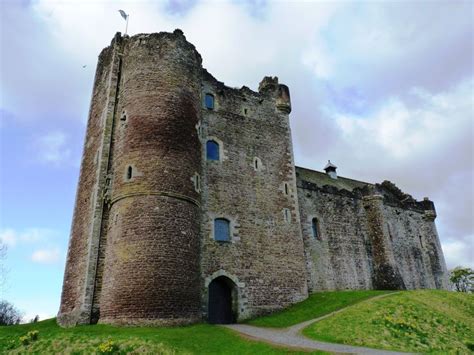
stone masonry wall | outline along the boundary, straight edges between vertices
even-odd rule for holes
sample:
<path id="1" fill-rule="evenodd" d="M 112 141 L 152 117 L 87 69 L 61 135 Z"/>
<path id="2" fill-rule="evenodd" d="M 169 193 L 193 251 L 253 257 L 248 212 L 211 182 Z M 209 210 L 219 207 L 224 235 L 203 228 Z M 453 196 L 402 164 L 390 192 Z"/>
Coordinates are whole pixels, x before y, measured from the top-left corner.
<path id="1" fill-rule="evenodd" d="M 208 319 L 208 286 L 216 277 L 226 276 L 234 286 L 232 303 L 238 320 L 269 313 L 305 299 L 310 291 L 341 289 L 380 289 L 447 288 L 447 272 L 435 224 L 436 213 L 431 200 L 416 201 L 388 181 L 375 185 L 344 178 L 332 179 L 325 174 L 295 167 L 289 120 L 291 108 L 289 89 L 275 78 L 264 77 L 257 93 L 246 87 L 235 89 L 227 87 L 202 68 L 202 58 L 179 29 L 171 33 L 142 34 L 130 37 L 117 34 L 110 45 L 99 56 L 81 166 L 58 321 L 63 326 L 92 323 L 177 325 Z M 231 241 L 219 242 L 214 239 L 214 221 L 218 217 L 230 221 Z M 219 143 L 219 160 L 206 160 L 206 144 L 209 139 Z M 216 103 L 212 109 L 205 107 L 205 94 L 212 94 Z M 312 218 L 320 221 L 317 239 L 312 230 Z"/>
<path id="2" fill-rule="evenodd" d="M 207 311 L 207 285 L 214 278 L 223 274 L 233 280 L 238 289 L 238 320 L 280 309 L 307 297 L 303 245 L 300 227 L 295 175 L 288 114 L 290 107 L 287 89 L 278 84 L 276 79 L 267 78 L 262 82 L 260 94 L 244 87 L 239 90 L 226 87 L 204 71 L 203 94 L 210 93 L 215 97 L 215 110 L 202 109 L 201 142 L 203 148 L 202 183 L 203 218 L 201 228 L 202 241 L 201 254 L 201 265 L 203 297 L 202 303 L 204 318 Z M 213 220 L 220 217 L 231 220 L 232 242 L 216 242 L 213 237 Z M 221 157 L 219 161 L 206 161 L 205 144 L 210 138 L 220 143 Z M 259 168 L 255 169 L 255 157 L 259 162 Z M 285 222 L 285 208 L 289 218 Z"/>
<path id="3" fill-rule="evenodd" d="M 380 185 L 373 185 L 344 178 L 329 180 L 323 173 L 297 168 L 298 180 L 298 194 L 302 227 L 305 244 L 309 291 L 341 289 L 390 289 L 447 288 L 447 272 L 434 221 L 436 215 L 432 201 L 426 200 L 418 203 L 387 181 Z M 320 238 L 313 237 L 312 220 L 315 216 L 319 220 Z"/>
<path id="4" fill-rule="evenodd" d="M 308 186 L 304 189 L 299 184 L 298 193 L 302 227 L 305 246 L 308 275 L 308 284 L 310 291 L 349 289 L 369 289 L 373 288 L 371 279 L 372 271 L 371 245 L 368 235 L 368 230 L 365 221 L 365 211 L 360 199 L 333 193 Z M 319 237 L 315 238 L 313 234 L 312 225 L 313 217 L 319 221 Z"/>
<path id="5" fill-rule="evenodd" d="M 110 199 L 110 219 L 107 233 L 100 301 L 100 323 L 127 324 L 182 324 L 200 320 L 199 250 L 200 196 L 196 191 L 191 177 L 200 172 L 201 154 L 196 128 L 200 115 L 200 87 L 201 59 L 194 47 L 186 41 L 182 31 L 173 32 L 148 35 L 138 35 L 124 41 L 122 63 L 122 77 L 118 107 L 120 118 L 116 120 L 114 132 L 113 155 L 111 170 L 112 180 Z"/>
<path id="6" fill-rule="evenodd" d="M 110 110 L 114 100 L 110 96 L 115 84 L 117 59 L 114 52 L 115 37 L 111 46 L 103 50 L 100 55 L 97 66 L 86 134 L 74 211 L 61 299 L 61 305 L 58 315 L 58 321 L 61 325 L 70 326 L 80 323 L 86 323 L 90 322 L 91 304 L 91 287 L 94 283 L 94 263 L 91 263 L 91 255 L 98 250 L 97 225 L 101 218 L 102 198 L 104 175 L 101 171 L 108 164 L 104 159 L 105 150 L 104 145 L 106 138 L 107 124 L 110 114 Z M 111 101 L 111 105 L 107 104 Z"/>

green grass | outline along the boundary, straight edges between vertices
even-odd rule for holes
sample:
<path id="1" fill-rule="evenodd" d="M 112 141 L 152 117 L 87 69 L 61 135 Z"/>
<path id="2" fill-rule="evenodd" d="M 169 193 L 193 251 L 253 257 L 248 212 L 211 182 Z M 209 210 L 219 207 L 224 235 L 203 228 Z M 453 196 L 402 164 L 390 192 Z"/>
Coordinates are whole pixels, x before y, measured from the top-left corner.
<path id="1" fill-rule="evenodd" d="M 391 291 L 383 291 L 364 290 L 360 291 L 343 291 L 321 292 L 312 294 L 309 298 L 302 302 L 296 304 L 280 312 L 254 319 L 246 323 L 257 326 L 281 328 L 293 325 L 315 318 L 319 317 L 370 298 L 390 292 Z"/>
<path id="2" fill-rule="evenodd" d="M 474 349 L 474 295 L 444 291 L 426 290 L 422 291 L 407 291 L 357 304 L 335 315 L 310 326 L 303 331 L 305 335 L 311 338 L 324 341 L 384 349 L 415 352 L 449 354 L 471 354 Z"/>
<path id="3" fill-rule="evenodd" d="M 310 338 L 330 342 L 384 349 L 425 353 L 432 352 L 443 354 L 467 354 L 474 350 L 474 295 L 470 295 L 444 291 L 425 290 L 397 292 L 378 299 L 372 297 L 385 294 L 389 291 L 346 291 L 324 292 L 313 294 L 308 299 L 281 312 L 249 321 L 250 324 L 268 327 L 285 327 L 324 315 L 348 306 L 345 310 L 306 328 L 303 333 Z M 114 354 L 293 354 L 301 353 L 243 338 L 227 328 L 205 324 L 180 327 L 117 327 L 106 325 L 81 326 L 65 329 L 58 326 L 54 318 L 37 323 L 5 327 L 0 327 L 0 353 L 15 354 L 99 354 L 101 348 L 115 350 Z M 27 345 L 21 344 L 20 339 L 33 329 L 39 331 L 38 339 Z"/>
<path id="4" fill-rule="evenodd" d="M 118 348 L 114 354 L 250 354 L 301 354 L 282 348 L 273 347 L 264 343 L 247 340 L 226 328 L 205 324 L 200 324 L 182 327 L 117 327 L 106 325 L 81 326 L 65 329 L 58 326 L 55 319 L 49 319 L 38 323 L 4 327 L 0 327 L 0 353 L 15 354 L 33 353 L 38 354 L 94 354 L 99 353 L 99 345 L 111 340 Z M 32 330 L 39 330 L 38 339 L 27 346 L 20 344 L 19 338 Z M 323 352 L 313 352 L 318 355 Z"/>

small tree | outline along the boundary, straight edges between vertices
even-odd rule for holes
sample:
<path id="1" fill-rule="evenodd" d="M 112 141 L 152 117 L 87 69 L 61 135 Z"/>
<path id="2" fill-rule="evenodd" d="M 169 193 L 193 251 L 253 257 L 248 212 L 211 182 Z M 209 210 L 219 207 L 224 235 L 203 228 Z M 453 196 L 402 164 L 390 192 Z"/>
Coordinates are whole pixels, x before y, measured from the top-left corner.
<path id="1" fill-rule="evenodd" d="M 461 292 L 474 292 L 474 271 L 469 268 L 464 268 L 459 266 L 450 271 L 450 280 L 454 286 L 456 291 Z"/>
<path id="2" fill-rule="evenodd" d="M 39 320 L 39 315 L 37 315 L 32 319 L 31 319 L 30 323 L 37 323 Z"/>
<path id="3" fill-rule="evenodd" d="M 22 318 L 22 315 L 20 311 L 14 307 L 14 305 L 9 302 L 5 300 L 1 300 L 0 303 L 0 325 L 4 326 L 5 325 L 12 325 L 19 324 Z"/>

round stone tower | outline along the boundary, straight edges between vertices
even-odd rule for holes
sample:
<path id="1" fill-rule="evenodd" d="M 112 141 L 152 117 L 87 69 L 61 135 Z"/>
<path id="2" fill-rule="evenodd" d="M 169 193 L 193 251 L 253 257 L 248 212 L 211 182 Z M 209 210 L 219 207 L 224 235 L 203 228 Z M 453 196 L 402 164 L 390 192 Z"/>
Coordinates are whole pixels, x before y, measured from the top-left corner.
<path id="1" fill-rule="evenodd" d="M 116 37 L 112 44 L 113 58 L 107 68 L 109 75 L 94 85 L 94 93 L 99 91 L 97 84 L 105 87 L 102 101 L 93 96 L 92 113 L 97 105 L 103 105 L 102 114 L 89 117 L 89 126 L 95 118 L 103 132 L 94 139 L 100 141 L 94 167 L 81 167 L 81 176 L 95 174 L 99 183 L 94 185 L 96 212 L 83 216 L 77 205 L 73 223 L 89 223 L 91 227 L 72 235 L 66 268 L 62 303 L 76 305 L 76 310 L 61 308 L 58 318 L 61 325 L 95 322 L 117 324 L 161 324 L 165 325 L 190 323 L 200 319 L 199 244 L 200 209 L 199 180 L 201 161 L 201 148 L 196 128 L 200 120 L 201 85 L 201 57 L 179 29 L 171 33 Z M 69 261 L 84 257 L 84 279 L 68 279 Z M 89 240 L 80 245 L 86 250 L 73 250 L 78 239 Z M 71 296 L 70 287 L 77 289 L 75 302 L 64 298 Z M 92 144 L 88 132 L 85 145 Z"/>
<path id="2" fill-rule="evenodd" d="M 100 300 L 100 323 L 136 323 L 177 324 L 195 321 L 199 318 L 200 305 L 199 280 L 199 226 L 200 220 L 199 195 L 192 178 L 200 173 L 200 147 L 196 127 L 199 121 L 201 58 L 192 45 L 187 42 L 181 31 L 177 30 L 172 34 L 157 34 L 132 37 L 124 42 L 121 73 L 122 81 L 117 110 L 120 117 L 115 126 L 115 139 L 112 152 L 112 190 L 110 201 L 109 223 Z"/>

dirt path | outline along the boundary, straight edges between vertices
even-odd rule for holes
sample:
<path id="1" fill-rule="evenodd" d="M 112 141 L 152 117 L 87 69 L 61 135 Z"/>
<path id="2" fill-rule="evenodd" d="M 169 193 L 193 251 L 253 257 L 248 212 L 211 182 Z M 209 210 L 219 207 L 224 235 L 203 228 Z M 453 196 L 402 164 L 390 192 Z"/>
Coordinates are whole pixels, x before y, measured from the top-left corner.
<path id="1" fill-rule="evenodd" d="M 351 306 L 349 306 L 328 314 L 324 316 L 303 322 L 290 327 L 281 329 L 275 328 L 267 328 L 252 326 L 244 324 L 232 324 L 223 326 L 236 331 L 246 336 L 254 339 L 281 346 L 307 350 L 319 350 L 338 353 L 365 354 L 407 354 L 398 352 L 354 346 L 339 344 L 321 342 L 304 337 L 301 333 L 302 330 L 311 324 L 317 322 L 341 312 Z M 391 293 L 371 298 L 363 302 L 369 301 L 395 294 Z"/>

